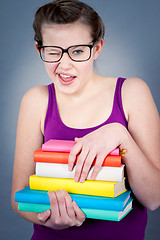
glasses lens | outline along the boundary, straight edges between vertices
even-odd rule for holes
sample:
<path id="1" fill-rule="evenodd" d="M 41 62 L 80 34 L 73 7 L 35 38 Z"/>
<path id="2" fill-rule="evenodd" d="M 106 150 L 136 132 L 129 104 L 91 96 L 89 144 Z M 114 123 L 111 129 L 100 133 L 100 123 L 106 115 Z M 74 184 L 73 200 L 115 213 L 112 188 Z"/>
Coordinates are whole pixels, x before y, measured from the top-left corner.
<path id="1" fill-rule="evenodd" d="M 50 62 L 54 62 L 59 61 L 59 58 L 60 60 L 62 54 L 62 50 L 60 48 L 56 47 L 43 47 L 45 48 L 41 48 L 41 56 L 44 61 Z"/>
<path id="2" fill-rule="evenodd" d="M 72 46 L 74 47 L 70 47 L 68 51 L 69 54 L 72 60 L 77 61 L 85 61 L 89 59 L 90 57 L 90 47 L 86 46 Z"/>

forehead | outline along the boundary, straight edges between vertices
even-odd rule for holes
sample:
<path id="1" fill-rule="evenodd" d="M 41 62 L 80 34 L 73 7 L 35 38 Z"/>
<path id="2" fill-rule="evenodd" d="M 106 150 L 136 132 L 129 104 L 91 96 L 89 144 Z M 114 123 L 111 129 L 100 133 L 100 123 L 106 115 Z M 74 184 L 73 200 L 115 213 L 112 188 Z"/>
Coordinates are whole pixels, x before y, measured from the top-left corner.
<path id="1" fill-rule="evenodd" d="M 77 22 L 76 23 L 68 24 L 48 24 L 46 23 L 42 24 L 42 28 L 41 31 L 42 35 L 43 45 L 54 45 L 58 46 L 67 47 L 72 45 L 83 44 L 89 44 L 92 40 L 90 27 L 84 24 Z"/>

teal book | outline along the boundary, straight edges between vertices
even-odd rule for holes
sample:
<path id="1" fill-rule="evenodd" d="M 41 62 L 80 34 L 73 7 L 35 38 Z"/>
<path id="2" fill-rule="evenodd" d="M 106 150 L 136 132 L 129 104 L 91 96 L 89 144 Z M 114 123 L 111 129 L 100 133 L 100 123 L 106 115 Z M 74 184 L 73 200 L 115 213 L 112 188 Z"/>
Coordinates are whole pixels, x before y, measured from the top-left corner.
<path id="1" fill-rule="evenodd" d="M 132 199 L 130 198 L 127 203 L 123 211 L 116 211 L 100 209 L 82 208 L 81 209 L 84 213 L 87 219 L 88 218 L 104 220 L 115 221 L 119 221 L 125 217 L 132 209 Z M 38 212 L 36 213 L 42 212 L 48 209 L 50 209 L 50 205 L 40 204 L 32 203 L 18 202 L 18 210 L 21 211 L 34 212 Z"/>
<path id="2" fill-rule="evenodd" d="M 78 194 L 69 194 L 71 197 L 73 201 L 75 201 L 80 208 L 97 209 L 110 210 L 119 211 L 123 211 L 130 197 L 131 190 L 130 192 L 129 190 L 114 198 L 106 197 L 95 196 Z M 28 187 L 16 192 L 15 197 L 15 201 L 18 202 L 30 203 L 37 204 L 50 205 L 49 199 L 47 191 L 30 189 L 30 187 Z"/>

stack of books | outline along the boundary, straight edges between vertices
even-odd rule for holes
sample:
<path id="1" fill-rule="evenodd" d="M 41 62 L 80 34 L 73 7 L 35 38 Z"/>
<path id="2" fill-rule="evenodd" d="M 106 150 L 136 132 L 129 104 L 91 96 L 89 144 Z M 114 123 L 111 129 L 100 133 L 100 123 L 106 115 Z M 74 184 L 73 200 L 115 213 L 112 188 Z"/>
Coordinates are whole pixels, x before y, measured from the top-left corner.
<path id="1" fill-rule="evenodd" d="M 42 212 L 50 208 L 49 198 L 47 192 L 65 189 L 70 195 L 73 201 L 76 201 L 77 205 L 79 206 L 86 216 L 86 218 L 90 218 L 114 221 L 119 221 L 125 217 L 132 209 L 132 199 L 130 195 L 130 191 L 126 189 L 125 182 L 124 171 L 125 165 L 121 163 L 122 156 L 117 148 L 107 155 L 102 165 L 100 172 L 95 180 L 90 180 L 90 178 L 96 159 L 95 160 L 88 176 L 84 183 L 74 182 L 74 168 L 72 172 L 68 171 L 68 158 L 71 150 L 75 143 L 74 141 L 58 140 L 50 140 L 43 144 L 41 148 L 34 152 L 34 160 L 36 163 L 36 174 L 30 176 L 29 187 L 16 192 L 15 197 L 15 201 L 18 202 L 18 207 L 19 211 L 38 212 Z M 78 162 L 78 155 L 76 160 Z"/>

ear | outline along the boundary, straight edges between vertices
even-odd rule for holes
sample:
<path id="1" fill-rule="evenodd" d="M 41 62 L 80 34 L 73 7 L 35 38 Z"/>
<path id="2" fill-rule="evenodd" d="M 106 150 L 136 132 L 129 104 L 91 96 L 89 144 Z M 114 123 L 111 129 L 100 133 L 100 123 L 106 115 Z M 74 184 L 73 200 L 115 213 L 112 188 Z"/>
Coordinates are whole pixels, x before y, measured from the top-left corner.
<path id="1" fill-rule="evenodd" d="M 97 59 L 99 55 L 102 50 L 104 44 L 104 40 L 101 38 L 100 42 L 99 40 L 98 43 L 95 45 L 94 50 L 94 60 L 96 60 Z"/>
<path id="2" fill-rule="evenodd" d="M 35 47 L 38 53 L 39 53 L 38 47 L 38 43 L 36 41 L 35 46 Z"/>

